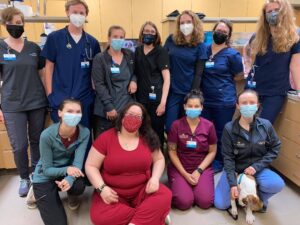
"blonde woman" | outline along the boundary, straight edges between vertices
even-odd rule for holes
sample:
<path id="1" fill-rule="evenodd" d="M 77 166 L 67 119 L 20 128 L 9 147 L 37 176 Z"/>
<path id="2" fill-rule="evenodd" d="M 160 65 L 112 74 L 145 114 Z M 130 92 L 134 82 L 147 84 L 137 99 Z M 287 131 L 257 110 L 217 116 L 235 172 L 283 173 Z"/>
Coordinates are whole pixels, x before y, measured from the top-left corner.
<path id="1" fill-rule="evenodd" d="M 260 117 L 267 119 L 273 124 L 284 103 L 287 92 L 290 88 L 289 75 L 291 72 L 298 93 L 300 93 L 300 47 L 299 36 L 297 33 L 293 10 L 288 0 L 269 0 L 264 4 L 258 24 L 257 31 L 255 37 L 251 43 L 251 50 L 254 61 L 254 70 L 249 74 L 247 84 L 248 88 L 256 89 L 259 95 L 259 98 L 262 105 L 262 111 Z"/>
<path id="2" fill-rule="evenodd" d="M 168 37 L 164 46 L 167 50 L 169 54 L 170 65 L 171 81 L 170 89 L 166 109 L 166 130 L 169 131 L 173 122 L 184 115 L 183 105 L 184 97 L 193 89 L 199 89 L 200 85 L 200 79 L 203 72 L 205 61 L 207 59 L 205 47 L 204 42 L 203 44 L 204 35 L 202 23 L 196 14 L 191 11 L 186 10 L 179 15 L 176 22 L 176 29 L 174 33 Z"/>

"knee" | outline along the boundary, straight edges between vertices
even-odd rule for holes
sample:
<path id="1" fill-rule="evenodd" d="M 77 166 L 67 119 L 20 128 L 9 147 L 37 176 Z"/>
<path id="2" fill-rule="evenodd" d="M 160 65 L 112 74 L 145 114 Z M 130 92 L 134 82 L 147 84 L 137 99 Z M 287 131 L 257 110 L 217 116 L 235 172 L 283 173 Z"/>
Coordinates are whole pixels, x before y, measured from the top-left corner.
<path id="1" fill-rule="evenodd" d="M 187 210 L 193 206 L 194 202 L 194 197 L 192 195 L 182 194 L 183 195 L 173 196 L 173 203 L 174 207 L 176 207 L 178 209 L 183 210 Z"/>
<path id="2" fill-rule="evenodd" d="M 224 210 L 230 207 L 230 200 L 229 202 L 225 200 L 226 199 L 221 197 L 223 196 L 215 196 L 214 200 L 214 204 L 215 208 L 219 209 L 220 210 Z"/>
<path id="3" fill-rule="evenodd" d="M 280 176 L 277 176 L 277 177 L 273 179 L 268 182 L 261 184 L 261 187 L 259 189 L 263 192 L 265 192 L 275 194 L 279 192 L 284 188 L 285 184 L 283 180 Z"/>
<path id="4" fill-rule="evenodd" d="M 205 195 L 204 193 L 200 194 L 198 193 L 196 194 L 195 195 L 195 203 L 199 208 L 203 209 L 207 209 L 211 207 L 214 201 L 214 196 L 212 195 L 208 195 L 210 194 Z"/>

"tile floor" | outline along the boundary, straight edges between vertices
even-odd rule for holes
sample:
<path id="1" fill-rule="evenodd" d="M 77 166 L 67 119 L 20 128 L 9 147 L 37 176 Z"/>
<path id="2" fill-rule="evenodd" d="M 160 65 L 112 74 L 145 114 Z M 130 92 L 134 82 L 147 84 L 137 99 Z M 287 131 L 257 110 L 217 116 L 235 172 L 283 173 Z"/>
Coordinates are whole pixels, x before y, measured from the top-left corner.
<path id="1" fill-rule="evenodd" d="M 4 174 L 0 172 L 0 200 L 0 225 L 43 225 L 38 209 L 31 210 L 26 207 L 24 198 L 18 197 L 17 192 L 19 181 L 18 176 L 14 173 Z M 264 214 L 255 213 L 256 217 L 255 225 L 300 225 L 300 188 L 287 181 L 287 185 L 282 192 L 272 198 L 269 205 L 268 212 Z M 235 221 L 229 217 L 227 213 L 212 208 L 208 210 L 202 210 L 196 207 L 195 207 L 187 211 L 181 211 L 172 209 L 171 213 L 172 225 L 228 225 L 232 224 L 237 225 L 246 225 L 245 218 L 245 214 L 241 209 L 239 213 L 239 220 Z M 93 189 L 89 186 L 82 197 L 82 204 L 77 212 L 71 212 L 67 210 L 67 214 L 69 219 L 69 225 L 91 225 L 89 218 L 89 213 L 90 197 Z M 66 195 L 62 195 L 62 199 L 66 200 Z M 219 176 L 217 174 L 216 179 L 217 180 Z M 163 176 L 163 180 L 167 179 Z"/>

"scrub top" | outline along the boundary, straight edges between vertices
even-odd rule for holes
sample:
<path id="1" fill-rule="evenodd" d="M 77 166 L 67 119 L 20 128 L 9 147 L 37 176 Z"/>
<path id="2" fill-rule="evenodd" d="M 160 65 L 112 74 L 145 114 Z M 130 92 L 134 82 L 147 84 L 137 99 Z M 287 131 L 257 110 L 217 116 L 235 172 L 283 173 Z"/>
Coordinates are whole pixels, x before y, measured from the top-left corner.
<path id="1" fill-rule="evenodd" d="M 194 133 L 192 133 L 188 123 L 186 117 L 184 117 L 178 120 L 173 123 L 170 131 L 168 134 L 168 142 L 172 143 L 177 145 L 177 154 L 180 161 L 187 172 L 192 173 L 201 163 L 207 155 L 209 150 L 209 145 L 213 145 L 217 143 L 217 138 L 215 129 L 213 123 L 207 120 L 200 116 L 200 121 Z M 188 145 L 192 142 L 196 142 L 194 146 Z"/>
<path id="2" fill-rule="evenodd" d="M 167 50 L 169 54 L 170 64 L 171 83 L 170 90 L 175 93 L 185 95 L 191 91 L 193 81 L 195 74 L 196 61 L 200 60 L 206 60 L 208 59 L 206 51 L 206 47 L 204 43 L 200 43 L 196 46 L 176 45 L 173 40 L 173 36 L 171 34 L 167 39 L 164 46 Z"/>
<path id="3" fill-rule="evenodd" d="M 52 92 L 48 97 L 51 108 L 57 109 L 62 101 L 67 98 L 73 98 L 78 99 L 86 104 L 91 104 L 94 100 L 94 92 L 92 88 L 91 74 L 92 60 L 95 55 L 100 52 L 100 47 L 98 42 L 94 37 L 83 31 L 82 36 L 78 43 L 74 41 L 66 27 L 60 30 L 51 33 L 48 37 L 45 45 L 42 51 L 42 56 L 55 64 L 52 80 Z"/>
<path id="4" fill-rule="evenodd" d="M 48 104 L 43 85 L 39 75 L 38 71 L 44 67 L 46 61 L 40 56 L 41 48 L 36 44 L 29 41 L 24 41 L 24 46 L 20 53 L 8 47 L 7 43 L 2 40 L 0 42 L 0 68 L 1 78 L 3 82 L 1 90 L 1 106 L 3 112 L 19 112 L 42 108 L 47 106 Z"/>
<path id="5" fill-rule="evenodd" d="M 267 51 L 264 55 L 257 55 L 254 62 L 255 68 L 255 73 L 253 79 L 256 83 L 256 90 L 259 95 L 263 96 L 286 95 L 290 87 L 289 75 L 290 73 L 290 64 L 293 53 L 294 54 L 300 53 L 300 41 L 295 44 L 288 52 L 282 53 L 277 53 L 273 52 L 272 41 L 270 37 L 268 46 Z M 248 81 L 252 79 L 251 72 L 248 77 Z"/>
<path id="6" fill-rule="evenodd" d="M 159 46 L 154 47 L 147 55 L 144 54 L 144 50 L 143 45 L 136 48 L 135 55 L 135 73 L 137 77 L 137 85 L 138 87 L 136 96 L 138 101 L 142 103 L 146 103 L 151 102 L 160 103 L 162 94 L 163 83 L 163 79 L 162 72 L 165 69 L 169 69 L 169 57 L 167 51 L 163 47 Z M 156 93 L 156 98 L 150 99 L 149 93 Z"/>
<path id="7" fill-rule="evenodd" d="M 201 89 L 203 93 L 205 101 L 204 104 L 205 106 L 214 107 L 218 107 L 231 106 L 235 105 L 236 101 L 236 88 L 234 78 L 234 76 L 238 74 L 243 72 L 243 67 L 242 58 L 239 52 L 232 48 L 225 48 L 221 50 L 213 56 L 212 54 L 211 45 L 207 46 L 207 55 L 209 56 L 209 60 L 206 61 L 204 71 L 202 78 Z"/>

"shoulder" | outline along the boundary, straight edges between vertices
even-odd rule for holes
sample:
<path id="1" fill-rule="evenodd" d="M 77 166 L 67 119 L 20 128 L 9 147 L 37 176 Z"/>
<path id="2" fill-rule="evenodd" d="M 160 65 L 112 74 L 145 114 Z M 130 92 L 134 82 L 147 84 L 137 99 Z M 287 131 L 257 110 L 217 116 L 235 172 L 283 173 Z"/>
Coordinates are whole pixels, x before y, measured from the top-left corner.
<path id="1" fill-rule="evenodd" d="M 123 55 L 124 54 L 130 56 L 132 56 L 134 53 L 130 50 L 126 48 L 122 48 Z"/>
<path id="2" fill-rule="evenodd" d="M 35 43 L 31 41 L 26 41 L 26 44 L 31 48 L 37 50 L 41 50 L 39 46 Z"/>
<path id="3" fill-rule="evenodd" d="M 167 38 L 165 42 L 170 44 L 174 44 L 173 34 L 170 34 Z"/>
<path id="4" fill-rule="evenodd" d="M 227 123 L 226 124 L 224 128 L 224 130 L 225 130 L 229 133 L 231 133 L 232 132 L 235 121 L 236 120 L 232 121 L 231 121 Z"/>
<path id="5" fill-rule="evenodd" d="M 90 133 L 89 129 L 79 124 L 79 135 L 85 137 L 90 135 Z"/>
<path id="6" fill-rule="evenodd" d="M 157 45 L 155 48 L 158 54 L 167 54 L 167 50 L 160 45 Z"/>
<path id="7" fill-rule="evenodd" d="M 186 117 L 185 116 L 181 118 L 174 121 L 172 125 L 172 127 L 175 127 L 172 129 L 176 128 L 176 129 L 180 128 L 184 126 L 186 122 Z"/>
<path id="8" fill-rule="evenodd" d="M 52 136 L 56 136 L 58 133 L 59 123 L 55 123 L 51 125 L 47 128 L 41 133 L 41 140 L 46 140 L 50 138 Z"/>
<path id="9" fill-rule="evenodd" d="M 201 122 L 203 126 L 205 126 L 209 127 L 213 126 L 213 123 L 210 121 L 201 116 Z"/>
<path id="10" fill-rule="evenodd" d="M 56 38 L 60 37 L 64 35 L 66 35 L 66 28 L 62 28 L 64 29 L 57 30 L 50 33 L 47 37 L 47 39 Z"/>
<path id="11" fill-rule="evenodd" d="M 226 49 L 226 52 L 232 55 L 240 55 L 240 53 L 234 48 L 230 47 Z"/>
<path id="12" fill-rule="evenodd" d="M 273 126 L 269 120 L 265 119 L 258 117 L 260 118 L 256 118 L 258 125 L 263 125 L 267 127 L 268 128 L 273 127 Z"/>
<path id="13" fill-rule="evenodd" d="M 85 33 L 89 41 L 91 41 L 93 43 L 98 43 L 98 40 L 94 37 L 91 35 L 87 33 Z"/>
<path id="14" fill-rule="evenodd" d="M 114 138 L 117 137 L 117 132 L 115 128 L 111 128 L 101 134 L 99 137 L 101 137 L 101 139 L 106 139 L 111 141 L 112 139 L 110 138 Z"/>

